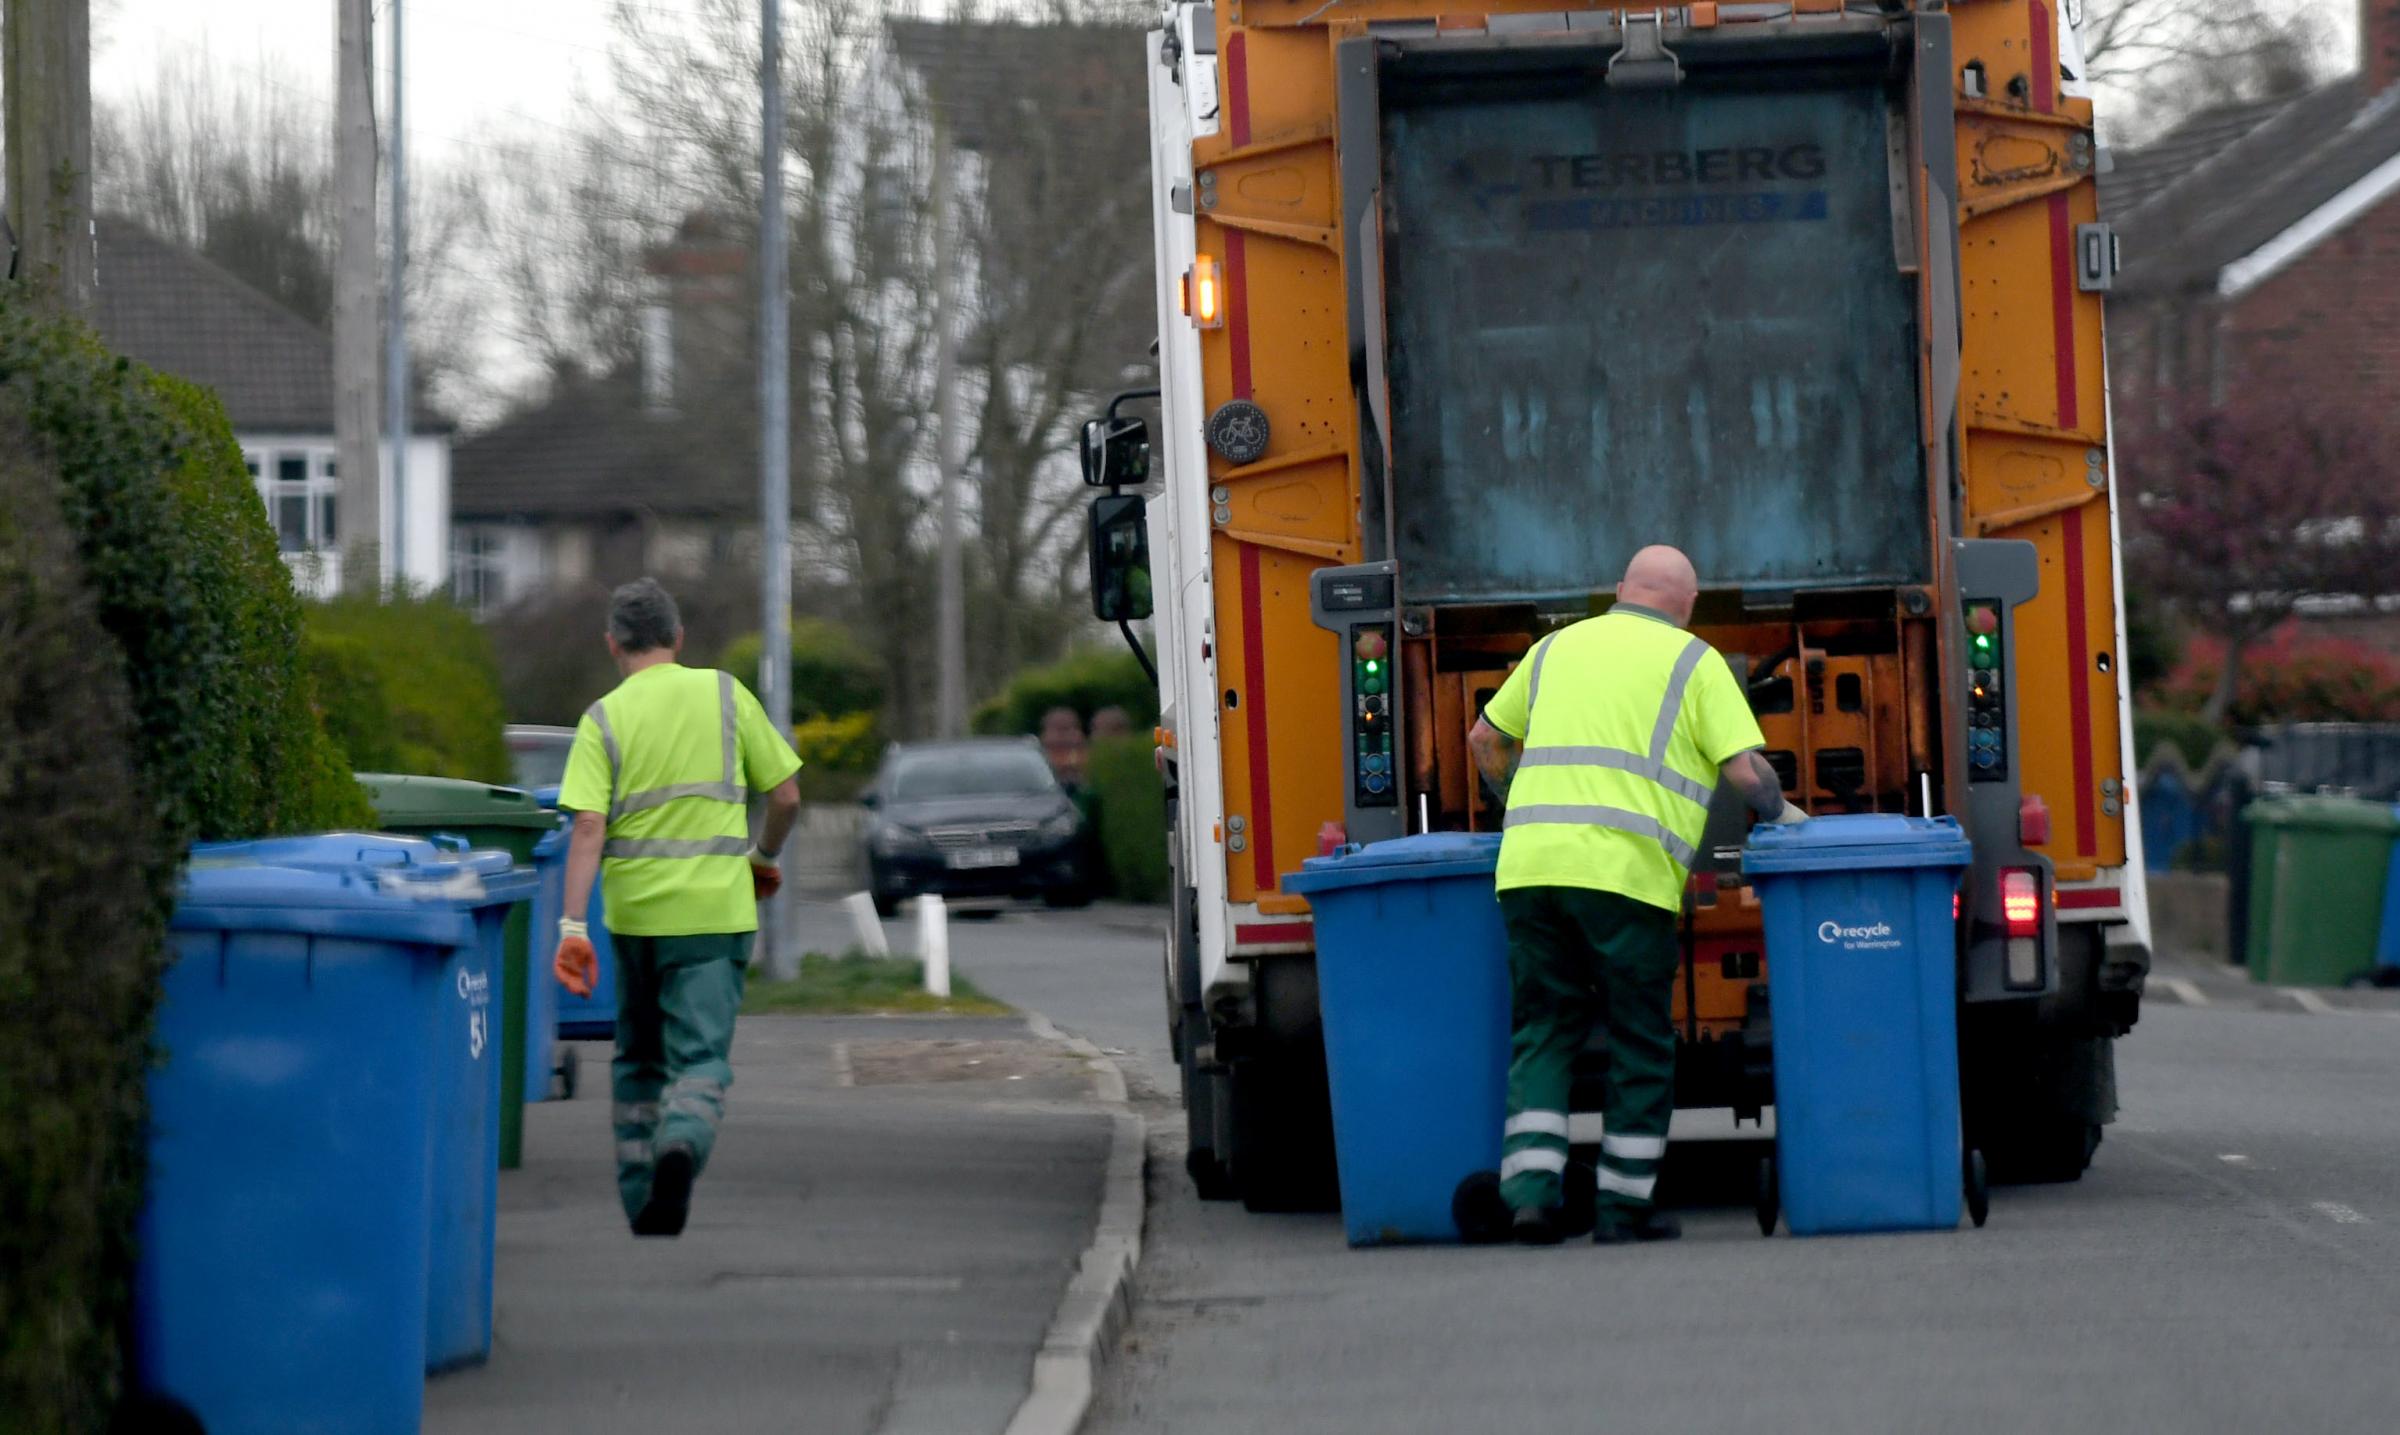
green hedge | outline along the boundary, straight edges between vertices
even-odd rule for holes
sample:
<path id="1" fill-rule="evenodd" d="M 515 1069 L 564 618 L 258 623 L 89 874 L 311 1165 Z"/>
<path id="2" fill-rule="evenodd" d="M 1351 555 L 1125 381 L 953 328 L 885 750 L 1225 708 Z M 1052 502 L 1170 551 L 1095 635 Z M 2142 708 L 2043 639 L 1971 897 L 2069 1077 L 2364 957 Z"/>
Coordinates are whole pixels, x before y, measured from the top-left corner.
<path id="1" fill-rule="evenodd" d="M 371 819 L 343 756 L 323 732 L 299 651 L 299 605 L 223 412 L 211 395 L 108 354 L 85 326 L 52 314 L 20 288 L 0 288 L 0 723 L 0 828 L 9 838 L 0 884 L 0 1262 L 0 1426 L 37 1431 L 98 1431 L 115 1399 L 142 1167 L 143 1086 L 175 858 L 190 840 L 358 825 Z"/>
<path id="2" fill-rule="evenodd" d="M 1165 901 L 1169 890 L 1164 786 L 1155 766 L 1154 743 L 1146 736 L 1103 739 L 1090 746 L 1086 767 L 1086 782 L 1098 831 L 1098 841 L 1114 895 L 1129 902 Z"/>
<path id="3" fill-rule="evenodd" d="M 510 777 L 498 667 L 489 638 L 469 613 L 443 597 L 390 596 L 384 602 L 360 596 L 309 604 L 305 643 L 328 727 L 359 771 L 419 774 L 506 783 Z"/>
<path id="4" fill-rule="evenodd" d="M 976 710 L 971 720 L 975 732 L 987 734 L 1036 734 L 1043 714 L 1058 706 L 1074 709 L 1087 725 L 1095 712 L 1113 706 L 1125 709 L 1137 730 L 1153 727 L 1159 710 L 1156 688 L 1133 655 L 1121 646 L 1080 650 L 1053 664 L 1020 672 L 999 695 Z"/>
<path id="5" fill-rule="evenodd" d="M 131 704 L 118 651 L 100 625 L 57 505 L 58 486 L 13 418 L 0 421 L 0 692 L 0 830 L 10 835 L 0 873 L 0 1112 L 0 1365 L 0 1428 L 95 1432 L 106 1425 L 119 1371 L 117 1333 L 128 1311 L 131 1239 L 142 1183 L 142 1081 L 177 848 L 134 772 Z"/>
<path id="6" fill-rule="evenodd" d="M 2195 770 L 2204 765 L 2220 744 L 2230 741 L 2230 735 L 2226 729 L 2194 713 L 2156 708 L 2137 708 L 2133 723 L 2137 765 L 2147 765 L 2155 751 L 2169 745 L 2178 752 L 2187 766 Z"/>
<path id="7" fill-rule="evenodd" d="M 881 710 L 887 690 L 881 664 L 847 629 L 822 618 L 802 617 L 793 620 L 791 638 L 791 721 L 796 724 L 815 719 Z M 732 673 L 756 694 L 762 639 L 753 632 L 728 643 L 715 665 Z"/>

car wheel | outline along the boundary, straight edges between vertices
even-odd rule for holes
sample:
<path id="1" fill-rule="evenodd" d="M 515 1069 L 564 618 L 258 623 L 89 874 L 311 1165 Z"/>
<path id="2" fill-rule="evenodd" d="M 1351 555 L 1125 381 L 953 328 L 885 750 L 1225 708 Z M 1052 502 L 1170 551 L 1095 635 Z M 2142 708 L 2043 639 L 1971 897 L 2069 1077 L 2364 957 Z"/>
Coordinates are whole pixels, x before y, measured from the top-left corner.
<path id="1" fill-rule="evenodd" d="M 880 918 L 889 919 L 895 917 L 898 913 L 903 897 L 877 888 L 871 894 L 874 909 Z"/>

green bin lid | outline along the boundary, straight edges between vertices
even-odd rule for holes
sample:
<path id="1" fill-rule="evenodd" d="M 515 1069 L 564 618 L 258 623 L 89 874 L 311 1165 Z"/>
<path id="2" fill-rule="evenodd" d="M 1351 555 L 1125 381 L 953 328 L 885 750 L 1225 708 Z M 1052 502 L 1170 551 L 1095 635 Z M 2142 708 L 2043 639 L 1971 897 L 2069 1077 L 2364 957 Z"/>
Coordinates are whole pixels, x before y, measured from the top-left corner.
<path id="1" fill-rule="evenodd" d="M 519 827 L 545 830 L 558 822 L 557 813 L 543 808 L 528 791 L 467 780 L 420 775 L 356 773 L 380 822 L 415 828 L 445 826 Z"/>
<path id="2" fill-rule="evenodd" d="M 2245 820 L 2255 825 L 2325 831 L 2349 831 L 2382 834 L 2400 834 L 2400 812 L 2390 804 L 2350 798 L 2322 796 L 2285 796 L 2262 799 L 2251 804 L 2244 812 Z"/>

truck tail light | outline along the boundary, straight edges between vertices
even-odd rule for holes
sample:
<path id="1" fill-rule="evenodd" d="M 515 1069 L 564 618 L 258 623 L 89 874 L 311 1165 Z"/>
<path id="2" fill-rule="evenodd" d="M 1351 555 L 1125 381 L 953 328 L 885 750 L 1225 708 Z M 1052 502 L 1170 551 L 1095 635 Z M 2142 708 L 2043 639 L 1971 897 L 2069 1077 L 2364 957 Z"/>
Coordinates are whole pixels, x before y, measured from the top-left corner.
<path id="1" fill-rule="evenodd" d="M 2011 939 L 2038 937 L 2040 929 L 2040 896 L 2038 878 L 2033 870 L 2020 869 L 2004 869 L 2001 875 L 2001 890 L 2003 914 L 2007 934 Z"/>
<path id="2" fill-rule="evenodd" d="M 1216 258 L 1206 254 L 1196 255 L 1185 282 L 1185 311 L 1198 328 L 1219 328 L 1223 322 L 1223 287 Z"/>

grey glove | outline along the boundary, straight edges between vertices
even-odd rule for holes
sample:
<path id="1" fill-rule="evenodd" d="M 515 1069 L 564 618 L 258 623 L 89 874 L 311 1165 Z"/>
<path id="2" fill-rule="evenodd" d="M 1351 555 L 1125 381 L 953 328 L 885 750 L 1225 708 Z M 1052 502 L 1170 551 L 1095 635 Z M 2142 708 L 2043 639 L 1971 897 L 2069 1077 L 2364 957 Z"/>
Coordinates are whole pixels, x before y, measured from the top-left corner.
<path id="1" fill-rule="evenodd" d="M 1777 825 L 1786 825 L 1800 823 L 1809 820 L 1810 814 L 1786 799 L 1779 814 L 1769 821 Z"/>

